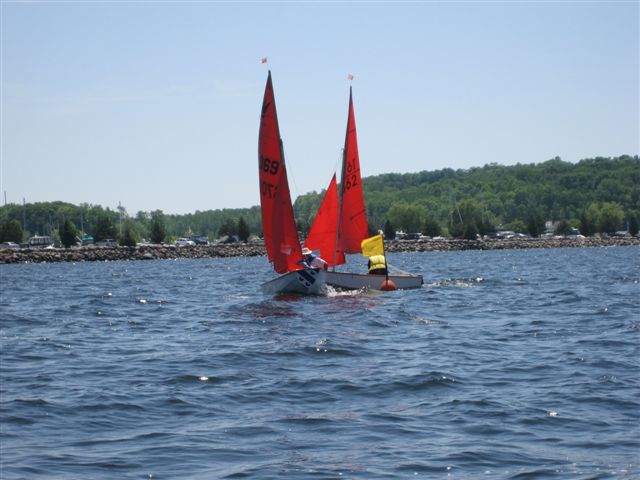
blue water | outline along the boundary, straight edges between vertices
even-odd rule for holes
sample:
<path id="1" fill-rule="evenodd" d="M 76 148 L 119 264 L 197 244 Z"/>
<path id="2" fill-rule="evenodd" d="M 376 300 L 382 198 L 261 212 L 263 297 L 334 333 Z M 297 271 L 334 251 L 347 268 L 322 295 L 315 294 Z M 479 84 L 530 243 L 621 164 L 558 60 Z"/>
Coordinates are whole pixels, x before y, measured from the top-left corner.
<path id="1" fill-rule="evenodd" d="M 264 258 L 20 265 L 0 265 L 2 291 L 0 301 L 0 479 L 7 479 L 422 478 L 587 479 L 640 478 L 640 248 L 621 248 L 390 254 L 390 263 L 425 275 L 424 289 L 383 293 L 332 294 L 326 297 L 273 297 L 260 294 L 259 284 L 273 277 Z"/>

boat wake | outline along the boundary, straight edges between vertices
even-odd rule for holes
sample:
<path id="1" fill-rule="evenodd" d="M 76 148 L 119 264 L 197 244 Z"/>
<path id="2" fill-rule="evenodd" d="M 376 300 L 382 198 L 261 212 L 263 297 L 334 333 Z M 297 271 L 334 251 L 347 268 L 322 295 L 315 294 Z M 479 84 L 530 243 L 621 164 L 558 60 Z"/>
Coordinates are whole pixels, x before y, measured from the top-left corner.
<path id="1" fill-rule="evenodd" d="M 475 287 L 485 282 L 485 279 L 481 277 L 475 277 L 477 278 L 461 279 L 444 279 L 433 282 L 426 285 L 427 287 L 438 288 L 442 287 L 465 288 L 470 288 Z"/>
<path id="2" fill-rule="evenodd" d="M 326 296 L 331 298 L 342 297 L 354 297 L 369 296 L 373 295 L 380 294 L 380 292 L 371 290 L 365 287 L 353 290 L 345 290 L 331 286 L 332 285 L 326 285 Z"/>

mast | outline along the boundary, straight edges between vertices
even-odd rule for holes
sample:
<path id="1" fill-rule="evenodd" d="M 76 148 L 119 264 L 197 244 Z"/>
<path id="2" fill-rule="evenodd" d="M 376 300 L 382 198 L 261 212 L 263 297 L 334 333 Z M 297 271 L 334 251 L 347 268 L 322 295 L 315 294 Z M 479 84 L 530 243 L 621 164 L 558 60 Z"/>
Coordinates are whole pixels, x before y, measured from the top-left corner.
<path id="1" fill-rule="evenodd" d="M 335 264 L 337 256 L 337 250 L 340 244 L 341 221 L 343 205 L 343 196 L 346 174 L 346 166 L 347 160 L 346 156 L 347 152 L 346 148 L 349 134 L 349 119 L 347 123 L 345 135 L 345 141 L 342 154 L 342 164 L 340 182 L 340 187 L 338 191 L 338 216 L 337 221 L 336 236 L 333 255 L 334 257 L 334 264 L 333 271 L 335 271 Z M 350 112 L 352 101 L 352 86 L 350 86 L 349 111 Z"/>
<path id="2" fill-rule="evenodd" d="M 337 253 L 338 247 L 340 243 L 340 232 L 342 211 L 343 193 L 344 172 L 345 166 L 345 151 L 343 147 L 343 157 L 341 173 L 341 178 L 340 187 L 338 191 L 338 213 L 337 218 L 336 233 L 333 251 L 333 271 L 335 271 L 336 264 L 337 258 Z"/>

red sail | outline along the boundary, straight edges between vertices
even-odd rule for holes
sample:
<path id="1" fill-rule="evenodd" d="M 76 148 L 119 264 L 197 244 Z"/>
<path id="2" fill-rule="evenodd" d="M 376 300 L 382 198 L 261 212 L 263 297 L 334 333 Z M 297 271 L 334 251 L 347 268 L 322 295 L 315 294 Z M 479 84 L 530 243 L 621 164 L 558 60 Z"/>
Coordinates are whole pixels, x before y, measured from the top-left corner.
<path id="1" fill-rule="evenodd" d="M 340 251 L 334 253 L 337 233 L 338 209 L 338 199 L 336 175 L 334 174 L 322 201 L 315 219 L 305 243 L 306 247 L 314 251 L 319 250 L 321 257 L 331 266 L 339 265 L 345 263 L 344 254 Z"/>
<path id="2" fill-rule="evenodd" d="M 338 249 L 346 253 L 361 253 L 361 241 L 368 237 L 368 226 L 363 193 L 360 168 L 354 110 L 351 90 L 350 88 L 349 110 L 343 157 L 341 184 L 341 193 L 342 191 L 339 230 Z"/>
<path id="3" fill-rule="evenodd" d="M 293 213 L 280 135 L 271 76 L 269 72 L 263 101 L 259 134 L 259 176 L 263 234 L 268 257 L 273 264 L 276 272 L 283 273 L 301 268 L 297 263 L 301 260 L 302 256 Z"/>

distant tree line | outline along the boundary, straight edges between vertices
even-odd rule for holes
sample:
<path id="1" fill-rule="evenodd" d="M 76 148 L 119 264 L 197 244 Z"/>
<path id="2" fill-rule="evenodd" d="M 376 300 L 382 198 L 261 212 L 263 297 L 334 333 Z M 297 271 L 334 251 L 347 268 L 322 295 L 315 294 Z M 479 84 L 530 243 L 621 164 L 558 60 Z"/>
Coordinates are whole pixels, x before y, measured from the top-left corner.
<path id="1" fill-rule="evenodd" d="M 623 156 L 614 158 L 595 158 L 572 163 L 556 158 L 540 164 L 505 166 L 494 164 L 463 170 L 446 169 L 408 174 L 385 174 L 363 179 L 366 208 L 372 232 L 382 228 L 389 238 L 398 230 L 423 233 L 427 235 L 471 238 L 493 232 L 499 227 L 538 236 L 545 231 L 545 222 L 553 221 L 559 234 L 579 229 L 582 234 L 609 233 L 626 228 L 633 234 L 637 233 L 640 216 L 640 159 L 636 156 Z M 171 242 L 177 237 L 206 236 L 212 241 L 222 237 L 231 237 L 246 241 L 251 235 L 262 236 L 260 207 L 199 211 L 186 215 L 165 214 L 160 210 L 129 215 L 123 206 L 113 210 L 90 204 L 75 205 L 58 201 L 26 204 L 10 204 L 0 207 L 0 241 L 13 241 L 19 243 L 36 234 L 53 236 L 64 244 L 73 244 L 86 233 L 92 235 L 96 241 L 112 238 L 124 245 L 132 245 L 145 239 L 154 243 Z M 323 195 L 322 191 L 309 193 L 296 198 L 294 208 L 299 230 L 305 235 L 312 224 Z"/>
<path id="2" fill-rule="evenodd" d="M 246 242 L 251 235 L 261 235 L 261 216 L 259 207 L 244 209 L 226 209 L 183 215 L 165 214 L 160 210 L 149 212 L 140 212 L 131 217 L 123 207 L 113 210 L 96 205 L 83 204 L 78 206 L 63 202 L 40 202 L 22 205 L 10 204 L 0 207 L 0 242 L 9 241 L 22 244 L 32 235 L 49 235 L 64 245 L 74 245 L 86 235 L 91 235 L 96 242 L 108 239 L 115 239 L 122 245 L 134 245 L 144 240 L 153 243 L 171 243 L 178 237 L 202 236 L 214 240 L 222 237 L 229 236 Z"/>
<path id="3" fill-rule="evenodd" d="M 505 166 L 494 164 L 463 170 L 446 169 L 405 174 L 386 174 L 362 179 L 368 218 L 372 228 L 387 231 L 419 232 L 427 235 L 474 238 L 476 234 L 486 234 L 502 228 L 538 236 L 545 232 L 545 222 L 550 221 L 563 227 L 567 232 L 577 227 L 582 234 L 609 233 L 628 228 L 631 233 L 637 233 L 640 210 L 640 160 L 638 156 L 623 156 L 614 158 L 595 158 L 572 163 L 556 158 L 540 164 Z M 311 224 L 324 192 L 314 192 L 297 198 L 295 210 L 303 225 Z"/>

